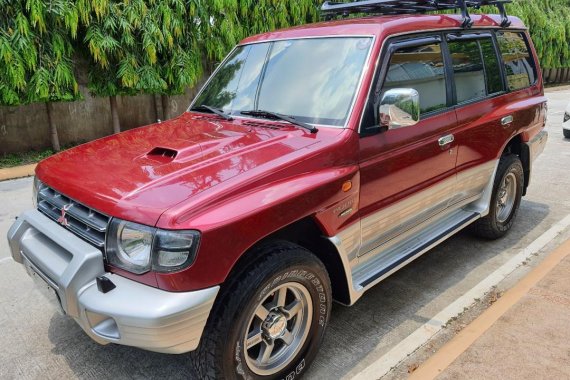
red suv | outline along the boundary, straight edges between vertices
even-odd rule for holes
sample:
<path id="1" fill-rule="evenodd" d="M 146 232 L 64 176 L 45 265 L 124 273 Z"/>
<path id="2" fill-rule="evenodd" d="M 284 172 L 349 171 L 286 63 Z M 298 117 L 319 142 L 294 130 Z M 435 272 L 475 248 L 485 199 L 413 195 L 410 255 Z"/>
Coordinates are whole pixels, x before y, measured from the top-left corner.
<path id="1" fill-rule="evenodd" d="M 467 2 L 498 5 L 502 15 L 470 15 L 463 1 L 379 0 L 323 5 L 324 13 L 335 20 L 252 36 L 242 41 L 224 60 L 185 113 L 176 119 L 110 136 L 55 155 L 38 165 L 34 184 L 36 209 L 22 214 L 7 234 L 14 260 L 21 263 L 64 313 L 75 319 L 88 335 L 101 344 L 116 343 L 164 353 L 194 352 L 192 360 L 201 378 L 294 378 L 300 376 L 315 357 L 328 322 L 332 300 L 351 306 L 371 287 L 466 226 L 485 238 L 499 238 L 511 228 L 530 179 L 532 163 L 545 147 L 546 100 L 536 55 L 526 29 L 519 19 L 506 17 L 500 1 Z M 462 15 L 418 15 L 426 10 L 460 8 Z M 367 12 L 385 14 L 361 18 L 342 18 L 347 14 Z"/>

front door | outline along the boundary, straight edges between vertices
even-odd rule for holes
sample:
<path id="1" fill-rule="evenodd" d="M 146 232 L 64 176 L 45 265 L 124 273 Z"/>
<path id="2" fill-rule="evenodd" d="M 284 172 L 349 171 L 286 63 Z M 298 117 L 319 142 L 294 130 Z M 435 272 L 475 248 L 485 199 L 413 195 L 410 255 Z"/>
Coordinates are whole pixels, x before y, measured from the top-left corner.
<path id="1" fill-rule="evenodd" d="M 378 99 L 387 89 L 400 88 L 412 88 L 418 91 L 420 98 L 420 120 L 416 125 L 385 131 L 362 137 L 360 141 L 361 189 L 360 207 L 362 234 L 361 256 L 391 241 L 397 241 L 399 235 L 445 210 L 455 191 L 455 167 L 457 152 L 452 133 L 456 125 L 456 115 L 451 106 L 444 56 L 442 52 L 444 45 L 439 36 L 417 38 L 402 40 L 389 45 L 384 62 L 389 57 L 388 63 L 380 67 L 378 77 L 382 84 L 379 88 Z"/>

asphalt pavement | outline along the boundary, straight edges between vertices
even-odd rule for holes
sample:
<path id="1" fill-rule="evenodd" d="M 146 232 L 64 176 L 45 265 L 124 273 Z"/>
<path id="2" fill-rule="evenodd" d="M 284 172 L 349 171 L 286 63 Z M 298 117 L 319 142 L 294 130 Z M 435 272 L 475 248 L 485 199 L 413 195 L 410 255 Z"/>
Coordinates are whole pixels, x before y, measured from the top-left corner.
<path id="1" fill-rule="evenodd" d="M 505 238 L 491 242 L 475 238 L 463 232 L 445 242 L 386 280 L 367 293 L 352 307 L 334 305 L 327 334 L 319 355 L 305 378 L 312 379 L 350 378 L 367 368 L 411 334 L 505 263 L 518 254 L 553 225 L 570 214 L 570 177 L 568 169 L 570 158 L 570 140 L 563 139 L 561 125 L 564 108 L 570 99 L 570 90 L 548 92 L 549 105 L 547 129 L 550 135 L 545 151 L 534 165 L 530 188 L 521 205 L 520 211 L 513 229 Z M 87 379 L 148 378 L 194 378 L 187 355 L 172 356 L 147 352 L 138 349 L 113 345 L 100 346 L 89 339 L 73 321 L 58 314 L 34 287 L 23 268 L 10 260 L 5 235 L 14 218 L 22 211 L 31 207 L 31 178 L 0 182 L 0 304 L 0 379 L 75 378 Z"/>

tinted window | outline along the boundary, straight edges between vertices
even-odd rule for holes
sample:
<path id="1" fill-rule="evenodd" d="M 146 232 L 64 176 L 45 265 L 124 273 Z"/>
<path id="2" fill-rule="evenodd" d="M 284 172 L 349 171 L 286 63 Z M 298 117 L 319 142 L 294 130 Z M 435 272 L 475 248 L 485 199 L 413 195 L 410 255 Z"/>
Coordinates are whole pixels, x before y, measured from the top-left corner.
<path id="1" fill-rule="evenodd" d="M 477 40 L 470 40 L 466 41 L 453 41 L 448 44 L 452 60 L 457 102 L 461 103 L 469 100 L 486 96 L 486 85 L 484 69 L 479 45 Z"/>
<path id="2" fill-rule="evenodd" d="M 498 32 L 497 37 L 505 68 L 506 77 L 508 86 L 511 91 L 528 87 L 536 81 L 536 72 L 533 61 L 522 33 L 510 32 Z"/>
<path id="3" fill-rule="evenodd" d="M 482 52 L 483 57 L 486 76 L 487 90 L 487 94 L 492 94 L 500 92 L 504 90 L 503 85 L 500 69 L 499 62 L 493 42 L 490 38 L 487 38 L 479 40 L 479 44 Z"/>
<path id="4" fill-rule="evenodd" d="M 343 125 L 347 119 L 371 43 L 372 38 L 351 38 L 304 39 L 275 42 L 272 48 L 264 77 L 260 86 L 258 109 L 269 110 L 287 115 L 292 115 L 303 121 L 331 125 Z"/>
<path id="5" fill-rule="evenodd" d="M 418 91 L 420 98 L 420 112 L 423 114 L 445 108 L 446 106 L 446 91 L 443 59 L 441 49 L 439 43 L 398 49 L 391 57 L 387 74 L 383 87 L 383 91 L 394 88 L 413 88 Z"/>
<path id="6" fill-rule="evenodd" d="M 372 43 L 372 38 L 364 37 L 341 37 L 288 40 L 253 44 L 238 47 L 216 73 L 195 102 L 195 106 L 206 105 L 221 109 L 227 113 L 239 115 L 240 111 L 261 110 L 289 115 L 303 122 L 336 126 L 344 126 L 352 105 L 363 69 Z"/>
<path id="7" fill-rule="evenodd" d="M 489 38 L 481 38 L 483 39 L 457 41 L 449 42 L 449 48 L 452 60 L 456 90 L 457 102 L 459 103 L 473 99 L 479 98 L 502 91 L 503 87 L 498 60 L 492 40 Z"/>
<path id="8" fill-rule="evenodd" d="M 234 109 L 249 109 L 253 107 L 256 91 L 269 46 L 268 44 L 255 44 L 239 48 L 234 51 L 232 55 L 211 80 L 198 99 L 196 104 L 203 104 L 218 108 L 228 112 Z"/>

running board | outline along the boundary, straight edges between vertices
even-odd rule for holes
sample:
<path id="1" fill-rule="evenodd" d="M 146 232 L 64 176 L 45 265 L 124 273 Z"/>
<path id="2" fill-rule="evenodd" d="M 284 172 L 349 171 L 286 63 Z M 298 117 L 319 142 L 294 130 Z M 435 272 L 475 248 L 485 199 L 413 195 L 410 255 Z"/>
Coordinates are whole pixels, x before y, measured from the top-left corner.
<path id="1" fill-rule="evenodd" d="M 381 246 L 361 257 L 364 258 L 371 255 L 375 256 L 357 267 L 353 273 L 353 287 L 356 292 L 363 292 L 373 286 L 387 277 L 399 269 L 422 255 L 457 232 L 481 217 L 480 213 L 462 210 L 458 210 L 444 218 L 415 234 L 410 238 L 399 243 L 383 251 Z"/>

